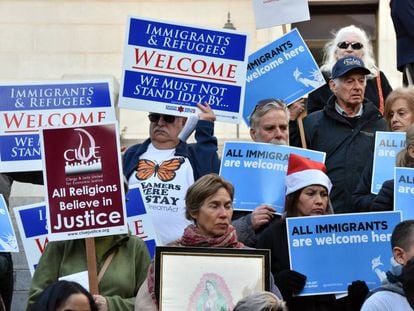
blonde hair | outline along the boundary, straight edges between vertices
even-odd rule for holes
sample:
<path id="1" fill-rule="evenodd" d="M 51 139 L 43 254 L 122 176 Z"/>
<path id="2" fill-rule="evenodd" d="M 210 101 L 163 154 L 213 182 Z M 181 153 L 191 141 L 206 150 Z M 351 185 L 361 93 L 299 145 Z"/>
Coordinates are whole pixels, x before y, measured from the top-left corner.
<path id="1" fill-rule="evenodd" d="M 407 103 L 408 107 L 413 115 L 414 115 L 414 86 L 409 86 L 411 87 L 400 87 L 392 91 L 387 97 L 385 101 L 384 110 L 384 117 L 386 120 L 388 128 L 391 129 L 391 118 L 392 120 L 391 112 L 391 108 L 395 101 L 399 99 L 404 99 Z"/>
<path id="2" fill-rule="evenodd" d="M 350 25 L 340 29 L 336 32 L 337 33 L 333 32 L 334 37 L 325 45 L 323 62 L 320 69 L 323 71 L 331 73 L 331 71 L 338 59 L 337 57 L 338 43 L 344 41 L 344 37 L 348 35 L 354 35 L 359 38 L 359 42 L 363 44 L 362 51 L 362 59 L 365 65 L 372 73 L 366 77 L 369 79 L 378 75 L 379 69 L 375 64 L 375 60 L 373 54 L 373 49 L 368 36 L 366 32 L 362 29 L 354 25 Z"/>

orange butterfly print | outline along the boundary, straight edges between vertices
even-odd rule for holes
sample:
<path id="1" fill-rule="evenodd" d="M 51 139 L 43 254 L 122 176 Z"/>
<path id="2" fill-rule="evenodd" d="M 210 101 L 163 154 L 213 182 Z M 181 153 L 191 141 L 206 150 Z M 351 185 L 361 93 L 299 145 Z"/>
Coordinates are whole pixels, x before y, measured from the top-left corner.
<path id="1" fill-rule="evenodd" d="M 164 161 L 159 164 L 150 160 L 146 159 L 140 159 L 137 166 L 137 171 L 136 176 L 138 180 L 145 180 L 153 176 L 157 176 L 160 180 L 165 182 L 170 181 L 174 179 L 176 175 L 175 171 L 179 169 L 184 162 L 184 158 L 176 158 Z"/>

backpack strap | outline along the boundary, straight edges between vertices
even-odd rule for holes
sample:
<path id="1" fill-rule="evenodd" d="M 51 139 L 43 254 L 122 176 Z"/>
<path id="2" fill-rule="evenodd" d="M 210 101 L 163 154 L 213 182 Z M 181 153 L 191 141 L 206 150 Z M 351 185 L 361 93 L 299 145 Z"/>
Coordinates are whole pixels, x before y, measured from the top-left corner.
<path id="1" fill-rule="evenodd" d="M 99 284 L 111 262 L 116 252 L 117 251 L 114 251 L 106 258 L 104 263 L 98 274 L 97 279 L 98 284 Z"/>
<path id="2" fill-rule="evenodd" d="M 384 100 L 382 88 L 380 74 L 380 72 L 379 71 L 376 77 L 377 86 L 378 90 L 379 100 L 379 110 L 382 116 L 383 114 L 384 116 Z"/>

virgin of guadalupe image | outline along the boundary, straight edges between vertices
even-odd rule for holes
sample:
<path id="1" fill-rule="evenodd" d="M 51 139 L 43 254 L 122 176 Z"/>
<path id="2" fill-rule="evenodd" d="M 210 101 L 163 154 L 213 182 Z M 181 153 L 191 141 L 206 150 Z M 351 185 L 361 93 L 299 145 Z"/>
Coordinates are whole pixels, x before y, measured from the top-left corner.
<path id="1" fill-rule="evenodd" d="M 192 310 L 201 311 L 228 311 L 233 310 L 234 305 L 231 293 L 224 280 L 219 275 L 212 273 L 208 273 L 203 275 L 201 279 L 196 288 L 191 296 L 188 308 L 187 309 L 188 311 Z"/>

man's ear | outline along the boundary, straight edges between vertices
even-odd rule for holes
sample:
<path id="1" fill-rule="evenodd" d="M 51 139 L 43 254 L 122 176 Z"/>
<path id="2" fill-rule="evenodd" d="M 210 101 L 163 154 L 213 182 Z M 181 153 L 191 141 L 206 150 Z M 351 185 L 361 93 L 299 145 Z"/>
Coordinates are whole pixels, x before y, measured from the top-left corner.
<path id="1" fill-rule="evenodd" d="M 187 117 L 181 117 L 181 123 L 183 127 L 185 125 L 187 121 Z"/>
<path id="2" fill-rule="evenodd" d="M 401 248 L 396 246 L 396 247 L 393 248 L 393 254 L 394 258 L 399 264 L 404 265 L 406 261 L 405 258 L 405 251 Z"/>
<path id="3" fill-rule="evenodd" d="M 329 86 L 332 92 L 334 90 L 336 86 L 336 82 L 332 79 L 330 79 L 329 82 Z"/>

